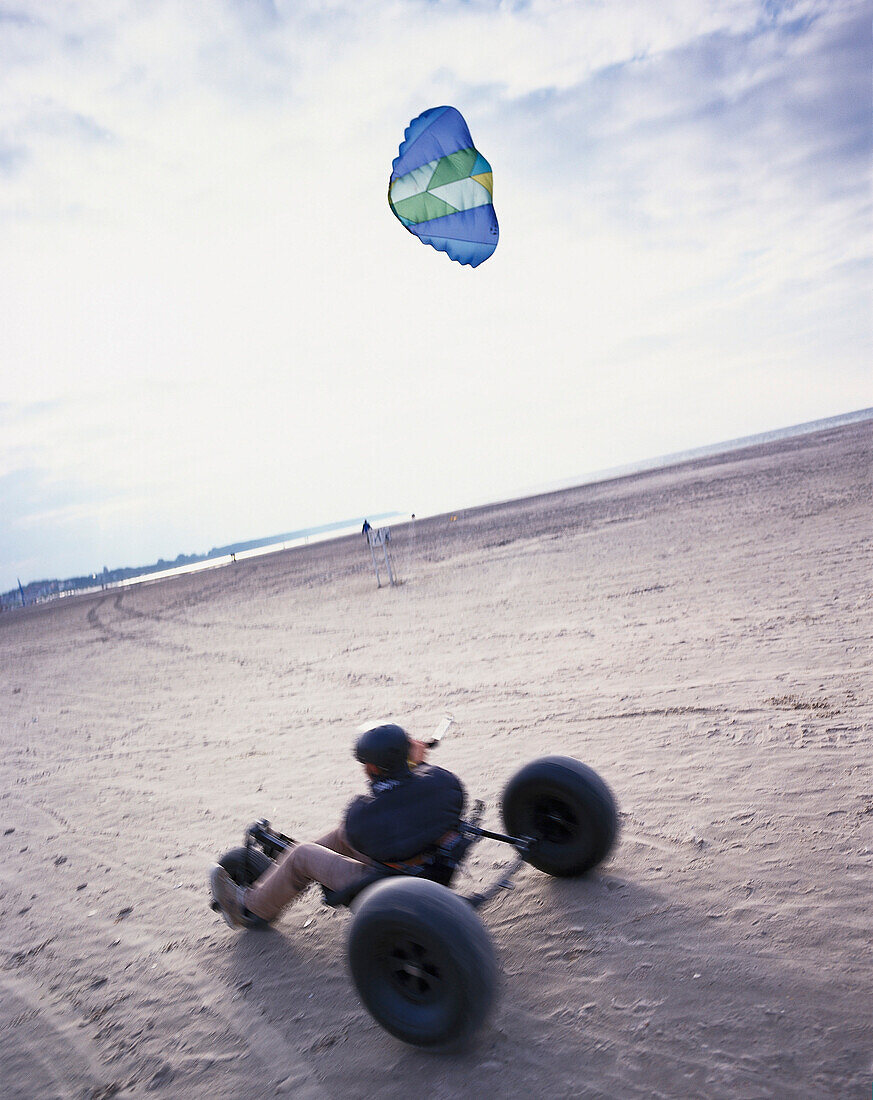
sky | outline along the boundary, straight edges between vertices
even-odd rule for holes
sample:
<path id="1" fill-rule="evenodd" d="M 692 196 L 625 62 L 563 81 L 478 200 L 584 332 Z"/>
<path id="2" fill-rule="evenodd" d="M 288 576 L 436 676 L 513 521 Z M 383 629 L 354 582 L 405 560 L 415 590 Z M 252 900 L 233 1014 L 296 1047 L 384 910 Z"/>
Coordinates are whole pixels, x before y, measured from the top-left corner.
<path id="1" fill-rule="evenodd" d="M 138 564 L 369 513 L 436 512 L 519 495 L 551 481 L 873 405 L 871 318 L 871 18 L 870 0 L 515 0 L 0 0 L 0 587 Z M 461 267 L 407 233 L 387 207 L 387 181 L 406 125 L 423 110 L 446 103 L 458 107 L 492 169 L 501 243 L 480 268 Z"/>

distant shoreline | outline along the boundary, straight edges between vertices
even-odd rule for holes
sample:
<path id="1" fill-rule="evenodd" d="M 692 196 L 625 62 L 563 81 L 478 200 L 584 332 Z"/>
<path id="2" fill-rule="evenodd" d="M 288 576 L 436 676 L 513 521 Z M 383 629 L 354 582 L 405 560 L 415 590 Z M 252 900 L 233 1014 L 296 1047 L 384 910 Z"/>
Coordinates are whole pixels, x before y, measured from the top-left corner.
<path id="1" fill-rule="evenodd" d="M 855 411 L 716 443 L 658 456 L 612 467 L 603 468 L 573 477 L 529 487 L 517 495 L 460 506 L 456 510 L 466 511 L 533 498 L 615 480 L 655 470 L 664 470 L 703 458 L 730 454 L 767 443 L 801 437 L 806 435 L 873 420 L 873 407 Z"/>
<path id="2" fill-rule="evenodd" d="M 704 459 L 731 455 L 758 446 L 788 440 L 873 420 L 873 407 L 816 420 L 641 460 L 527 488 L 518 495 L 460 504 L 450 509 L 416 513 L 419 520 L 431 519 L 457 512 L 474 512 L 618 480 L 649 472 L 662 471 Z M 28 584 L 43 584 L 54 588 L 36 595 L 24 606 L 106 590 L 112 590 L 221 567 L 253 557 L 258 557 L 319 542 L 348 537 L 356 533 L 359 520 L 336 522 L 281 535 L 239 542 L 220 548 L 219 553 L 177 566 L 120 567 L 116 572 L 139 569 L 144 571 L 100 584 L 98 573 L 92 585 L 63 588 L 65 581 L 55 579 Z M 1 611 L 23 610 L 21 604 L 15 602 L 18 593 L 13 589 L 0 595 L 10 601 L 0 605 Z M 394 527 L 410 522 L 409 513 L 374 514 L 374 519 L 391 519 Z"/>

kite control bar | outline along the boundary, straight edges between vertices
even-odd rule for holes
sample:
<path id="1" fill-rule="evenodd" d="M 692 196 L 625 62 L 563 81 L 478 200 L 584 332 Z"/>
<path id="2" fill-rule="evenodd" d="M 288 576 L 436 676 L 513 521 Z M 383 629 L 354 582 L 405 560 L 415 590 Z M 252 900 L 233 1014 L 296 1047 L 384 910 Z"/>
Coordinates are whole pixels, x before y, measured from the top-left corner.
<path id="1" fill-rule="evenodd" d="M 449 729 L 454 723 L 454 718 L 450 715 L 445 715 L 434 731 L 429 740 L 425 742 L 429 749 L 437 747 Z"/>

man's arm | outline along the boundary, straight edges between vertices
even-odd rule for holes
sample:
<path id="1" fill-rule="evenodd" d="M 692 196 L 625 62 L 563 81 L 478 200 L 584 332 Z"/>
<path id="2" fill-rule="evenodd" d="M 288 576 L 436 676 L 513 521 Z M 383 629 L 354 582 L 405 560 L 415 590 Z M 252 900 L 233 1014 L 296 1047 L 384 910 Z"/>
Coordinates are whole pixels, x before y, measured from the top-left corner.
<path id="1" fill-rule="evenodd" d="M 410 738 L 409 760 L 414 766 L 425 762 L 428 752 L 428 748 L 427 744 L 414 738 Z"/>

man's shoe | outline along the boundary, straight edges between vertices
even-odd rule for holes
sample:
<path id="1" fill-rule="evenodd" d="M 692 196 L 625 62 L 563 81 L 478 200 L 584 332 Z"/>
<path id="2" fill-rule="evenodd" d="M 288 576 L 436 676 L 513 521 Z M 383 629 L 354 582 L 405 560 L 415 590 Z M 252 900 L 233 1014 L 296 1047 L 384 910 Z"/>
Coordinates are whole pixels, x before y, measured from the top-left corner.
<path id="1" fill-rule="evenodd" d="M 235 882 L 224 868 L 217 864 L 212 869 L 210 876 L 210 881 L 213 900 L 213 906 L 222 916 L 228 925 L 232 928 L 248 927 L 251 922 L 245 910 L 243 902 L 245 890 Z"/>

